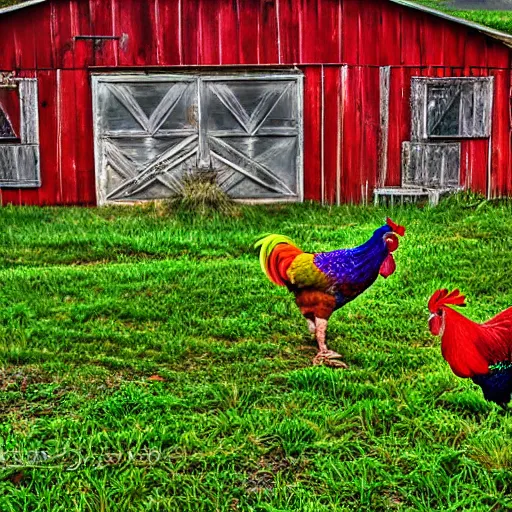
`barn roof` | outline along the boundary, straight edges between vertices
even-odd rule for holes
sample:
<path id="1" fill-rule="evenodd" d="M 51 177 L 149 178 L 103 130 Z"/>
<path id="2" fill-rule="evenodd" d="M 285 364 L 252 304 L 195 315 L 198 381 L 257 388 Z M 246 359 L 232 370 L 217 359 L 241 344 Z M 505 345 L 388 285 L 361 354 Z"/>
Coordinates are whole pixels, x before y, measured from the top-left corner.
<path id="1" fill-rule="evenodd" d="M 10 12 L 19 10 L 29 6 L 34 5 L 45 2 L 47 0 L 29 0 L 27 1 L 9 6 L 8 7 L 0 8 L 0 15 Z"/>
<path id="2" fill-rule="evenodd" d="M 512 47 L 512 35 L 495 29 L 448 14 L 428 7 L 405 0 L 389 0 L 390 2 L 416 10 L 431 14 L 438 17 L 475 29 L 495 39 L 500 41 L 510 47 Z M 7 7 L 0 8 L 0 15 L 10 12 L 15 11 L 34 5 L 48 1 L 46 0 L 29 0 L 24 2 Z"/>

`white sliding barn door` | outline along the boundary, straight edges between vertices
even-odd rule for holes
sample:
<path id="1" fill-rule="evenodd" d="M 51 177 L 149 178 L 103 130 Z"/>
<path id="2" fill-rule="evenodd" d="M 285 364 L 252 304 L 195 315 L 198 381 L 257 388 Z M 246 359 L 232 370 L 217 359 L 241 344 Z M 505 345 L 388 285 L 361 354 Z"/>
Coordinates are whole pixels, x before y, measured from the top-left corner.
<path id="1" fill-rule="evenodd" d="M 302 84 L 300 75 L 271 75 L 218 76 L 118 75 L 99 75 L 93 78 L 97 191 L 98 203 L 145 200 L 170 197 L 180 189 L 183 176 L 198 168 L 215 169 L 221 187 L 234 198 L 273 200 L 302 200 Z"/>

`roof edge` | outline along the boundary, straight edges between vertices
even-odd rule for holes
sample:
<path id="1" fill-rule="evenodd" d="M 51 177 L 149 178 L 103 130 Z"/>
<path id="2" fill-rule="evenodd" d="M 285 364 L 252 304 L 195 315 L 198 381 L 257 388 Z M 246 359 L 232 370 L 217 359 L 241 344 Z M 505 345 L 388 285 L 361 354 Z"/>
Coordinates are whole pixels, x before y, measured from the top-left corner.
<path id="1" fill-rule="evenodd" d="M 41 3 L 48 1 L 46 0 L 28 0 L 28 1 L 2 8 L 0 8 L 0 15 L 19 10 L 24 8 L 27 7 Z"/>
<path id="2" fill-rule="evenodd" d="M 451 15 L 447 13 L 406 0 L 388 0 L 394 3 L 406 7 L 434 15 L 440 18 L 460 24 L 479 31 L 491 37 L 500 41 L 506 45 L 512 48 L 512 35 L 475 22 L 469 21 L 459 17 Z"/>

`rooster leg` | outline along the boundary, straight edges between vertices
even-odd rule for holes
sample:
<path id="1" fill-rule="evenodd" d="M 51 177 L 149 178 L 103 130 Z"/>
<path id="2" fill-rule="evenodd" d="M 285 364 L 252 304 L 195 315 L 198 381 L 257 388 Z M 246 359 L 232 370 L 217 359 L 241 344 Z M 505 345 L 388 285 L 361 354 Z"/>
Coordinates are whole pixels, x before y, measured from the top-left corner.
<path id="1" fill-rule="evenodd" d="M 341 355 L 329 349 L 325 341 L 328 320 L 320 318 L 315 318 L 316 333 L 316 339 L 319 347 L 319 351 L 313 360 L 313 365 L 325 364 L 329 366 L 344 368 L 348 368 L 348 365 L 342 361 L 338 361 L 337 359 L 342 357 Z"/>
<path id="2" fill-rule="evenodd" d="M 309 332 L 314 335 L 316 334 L 316 326 L 315 321 L 308 318 L 306 318 Z"/>

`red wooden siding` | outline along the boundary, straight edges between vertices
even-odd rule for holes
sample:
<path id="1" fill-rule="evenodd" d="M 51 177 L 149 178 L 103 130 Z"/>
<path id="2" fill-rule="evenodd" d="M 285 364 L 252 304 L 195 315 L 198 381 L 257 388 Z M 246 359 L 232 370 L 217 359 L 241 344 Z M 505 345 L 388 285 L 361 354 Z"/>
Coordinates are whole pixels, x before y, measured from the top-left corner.
<path id="1" fill-rule="evenodd" d="M 322 163 L 323 142 L 322 138 L 323 126 L 323 110 L 322 106 L 323 86 L 322 67 L 309 67 L 305 69 L 304 92 L 304 195 L 305 199 L 322 200 L 322 189 L 324 182 L 323 175 L 324 171 Z"/>
<path id="2" fill-rule="evenodd" d="M 3 202 L 46 204 L 90 204 L 95 202 L 95 183 L 90 74 L 93 69 L 143 69 L 151 72 L 198 66 L 297 66 L 304 72 L 304 197 L 330 203 L 371 200 L 372 189 L 382 179 L 387 186 L 401 184 L 401 144 L 410 138 L 410 80 L 412 76 L 493 76 L 495 89 L 491 150 L 487 139 L 462 142 L 462 182 L 486 193 L 490 176 L 492 195 L 512 194 L 510 107 L 511 50 L 501 43 L 470 28 L 382 0 L 50 0 L 45 3 L 0 16 L 1 49 L 0 70 L 17 70 L 19 76 L 38 77 L 42 187 L 36 190 L 1 190 Z M 380 128 L 379 66 L 391 66 L 386 177 L 378 175 Z M 74 39 L 86 35 L 115 36 L 117 40 Z"/>
<path id="3" fill-rule="evenodd" d="M 87 65 L 128 66 L 254 64 L 319 64 L 441 66 L 509 68 L 510 52 L 506 46 L 470 28 L 382 0 L 76 0 L 50 0 L 43 4 L 2 15 L 0 22 L 2 37 L 1 69 L 16 69 L 81 68 Z M 90 41 L 73 40 L 75 35 L 122 36 L 122 40 L 94 44 Z"/>

